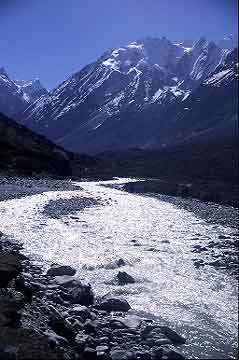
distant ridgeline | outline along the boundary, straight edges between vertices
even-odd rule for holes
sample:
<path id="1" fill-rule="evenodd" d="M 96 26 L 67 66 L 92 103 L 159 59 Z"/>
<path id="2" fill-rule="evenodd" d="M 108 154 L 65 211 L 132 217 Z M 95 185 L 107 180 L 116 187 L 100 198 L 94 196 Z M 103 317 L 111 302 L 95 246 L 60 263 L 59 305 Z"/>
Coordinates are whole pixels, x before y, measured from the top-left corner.
<path id="1" fill-rule="evenodd" d="M 146 38 L 105 53 L 97 60 L 73 75 L 54 90 L 42 96 L 19 113 L 19 119 L 27 126 L 35 131 L 44 135 L 69 150 L 94 154 L 104 151 L 117 151 L 131 148 L 152 149 L 159 149 L 190 141 L 195 142 L 203 138 L 224 136 L 225 132 L 232 134 L 235 129 L 236 111 L 235 103 L 237 94 L 238 59 L 236 50 L 225 49 L 214 43 L 202 38 L 193 45 L 182 43 L 173 43 L 165 38 L 157 39 Z"/>
<path id="2" fill-rule="evenodd" d="M 0 113 L 0 172 L 7 172 L 11 174 L 25 174 L 30 175 L 40 173 L 64 175 L 68 175 L 70 171 L 70 158 L 71 154 L 65 151 L 42 136 L 35 134 L 24 126 L 18 124 L 8 118 L 4 115 Z"/>
<path id="3" fill-rule="evenodd" d="M 89 173 L 107 173 L 111 176 L 120 174 L 140 176 L 184 178 L 191 179 L 219 180 L 225 183 L 236 183 L 238 154 L 235 146 L 238 133 L 237 110 L 238 86 L 238 64 L 237 49 L 232 49 L 227 42 L 209 42 L 203 38 L 195 43 L 173 43 L 165 38 L 157 39 L 147 38 L 105 53 L 98 59 L 73 75 L 51 92 L 44 89 L 37 80 L 29 82 L 11 80 L 3 68 L 0 72 L 0 111 L 7 114 L 34 131 L 43 135 L 68 150 L 76 153 L 101 154 L 97 156 L 101 164 L 100 168 L 92 158 L 85 156 L 81 158 L 86 168 L 90 168 Z M 37 136 L 23 127 L 13 124 L 14 134 L 21 141 L 12 142 L 10 121 L 1 117 L 1 166 L 24 169 L 25 154 L 31 151 L 38 160 L 34 166 L 41 169 L 46 166 L 45 159 L 49 159 L 48 166 L 54 171 L 60 171 L 68 153 L 45 139 Z M 82 175 L 82 162 L 73 161 L 74 173 Z M 11 164 L 7 165 L 8 150 L 12 160 Z M 8 127 L 9 140 L 4 139 Z"/>

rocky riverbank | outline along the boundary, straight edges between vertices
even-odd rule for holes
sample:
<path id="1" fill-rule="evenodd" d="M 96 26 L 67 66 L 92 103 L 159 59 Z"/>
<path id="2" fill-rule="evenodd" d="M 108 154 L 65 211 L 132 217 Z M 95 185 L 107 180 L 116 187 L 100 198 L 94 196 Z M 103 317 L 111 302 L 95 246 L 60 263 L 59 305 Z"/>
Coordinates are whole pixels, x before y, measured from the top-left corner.
<path id="1" fill-rule="evenodd" d="M 237 185 L 221 183 L 218 181 L 204 181 L 194 180 L 193 182 L 189 180 L 188 182 L 184 181 L 180 182 L 176 180 L 176 181 L 165 180 L 157 179 L 146 179 L 143 181 L 139 181 L 125 184 L 124 190 L 134 193 L 154 193 L 187 198 L 195 198 L 206 202 L 208 201 L 230 206 L 237 207 L 239 206 L 238 199 L 238 187 Z"/>
<path id="2" fill-rule="evenodd" d="M 45 274 L 28 259 L 20 253 L 20 247 L 9 242 L 5 235 L 1 233 L 0 246 L 0 359 L 7 359 L 86 359 L 118 360 L 137 359 L 185 359 L 177 348 L 186 342 L 184 338 L 168 327 L 163 325 L 159 322 L 136 315 L 126 300 L 120 297 L 111 297 L 109 294 L 100 298 L 95 295 L 91 285 L 75 276 L 76 271 L 70 266 L 53 265 Z M 121 271 L 121 280 L 124 275 Z"/>
<path id="3" fill-rule="evenodd" d="M 6 176 L 0 174 L 0 201 L 10 200 L 11 199 L 38 194 L 48 191 L 69 191 L 80 190 L 80 186 L 73 185 L 71 178 L 57 177 L 43 177 L 39 176 L 31 177 L 24 177 L 16 176 L 12 177 Z"/>

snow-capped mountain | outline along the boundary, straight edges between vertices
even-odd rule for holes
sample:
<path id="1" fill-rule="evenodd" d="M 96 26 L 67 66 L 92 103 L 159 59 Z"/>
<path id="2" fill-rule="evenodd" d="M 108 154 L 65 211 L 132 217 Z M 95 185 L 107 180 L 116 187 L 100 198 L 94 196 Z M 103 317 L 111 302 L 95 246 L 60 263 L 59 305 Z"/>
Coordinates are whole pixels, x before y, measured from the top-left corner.
<path id="1" fill-rule="evenodd" d="M 11 79 L 4 68 L 0 68 L 0 112 L 1 112 L 9 116 L 15 117 L 18 113 L 22 111 L 27 107 L 28 107 L 30 103 L 34 101 L 39 97 L 48 93 L 48 91 L 43 87 L 38 79 L 30 81 L 20 81 Z"/>
<path id="2" fill-rule="evenodd" d="M 239 50 L 235 49 L 228 53 L 225 59 L 186 99 L 177 105 L 174 110 L 172 117 L 168 119 L 170 125 L 164 133 L 164 138 L 162 134 L 155 137 L 153 141 L 154 147 L 158 147 L 159 143 L 169 145 L 172 143 L 188 143 L 209 142 L 213 139 L 220 141 L 220 139 L 235 139 L 238 135 L 238 52 Z"/>
<path id="3" fill-rule="evenodd" d="M 173 119 L 176 110 L 202 83 L 208 79 L 218 66 L 224 63 L 228 51 L 203 38 L 190 47 L 187 42 L 179 43 L 173 43 L 165 38 L 157 39 L 147 38 L 105 53 L 95 62 L 87 66 L 72 76 L 53 91 L 45 96 L 40 97 L 19 115 L 27 126 L 45 135 L 69 149 L 74 151 L 97 152 L 105 150 L 135 147 L 152 147 L 155 139 L 165 138 L 166 131 L 171 125 L 170 119 Z M 176 123 L 175 128 L 181 127 Z M 159 145 L 163 143 L 158 140 Z"/>
<path id="4" fill-rule="evenodd" d="M 49 93 L 48 92 L 43 86 L 38 78 L 36 78 L 36 79 L 28 81 L 22 80 L 14 80 L 14 82 L 18 88 L 20 93 L 21 93 L 25 100 L 29 103 L 33 102 L 43 95 L 47 95 Z"/>

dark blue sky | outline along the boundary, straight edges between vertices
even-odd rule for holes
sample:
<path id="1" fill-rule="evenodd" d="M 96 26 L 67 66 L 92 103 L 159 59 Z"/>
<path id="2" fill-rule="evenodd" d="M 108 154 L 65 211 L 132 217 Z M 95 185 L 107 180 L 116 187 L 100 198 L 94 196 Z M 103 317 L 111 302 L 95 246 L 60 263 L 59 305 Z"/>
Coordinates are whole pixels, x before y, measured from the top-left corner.
<path id="1" fill-rule="evenodd" d="M 29 79 L 33 77 L 39 77 L 44 85 L 50 88 L 56 86 L 73 72 L 81 68 L 101 55 L 105 50 L 123 45 L 142 37 L 151 36 L 165 36 L 172 40 L 197 39 L 202 36 L 212 39 L 219 39 L 236 32 L 237 24 L 237 0 L 84 0 L 0 0 L 0 65 L 4 66 L 12 76 L 21 79 Z"/>

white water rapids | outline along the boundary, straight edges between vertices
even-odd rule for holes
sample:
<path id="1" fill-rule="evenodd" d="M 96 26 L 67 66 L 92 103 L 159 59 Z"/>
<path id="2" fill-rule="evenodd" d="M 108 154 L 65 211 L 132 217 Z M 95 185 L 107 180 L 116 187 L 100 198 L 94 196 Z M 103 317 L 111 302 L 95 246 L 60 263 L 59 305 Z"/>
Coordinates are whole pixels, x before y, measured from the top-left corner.
<path id="1" fill-rule="evenodd" d="M 23 243 L 25 253 L 34 258 L 46 268 L 53 262 L 70 265 L 78 269 L 79 276 L 90 282 L 97 294 L 111 293 L 124 296 L 134 309 L 158 316 L 187 339 L 187 345 L 183 346 L 183 353 L 190 358 L 201 359 L 222 359 L 235 358 L 235 349 L 237 330 L 237 287 L 233 278 L 211 266 L 195 268 L 192 260 L 196 256 L 191 250 L 196 241 L 196 237 L 200 236 L 200 241 L 217 240 L 220 234 L 228 235 L 236 231 L 229 227 L 207 223 L 190 212 L 156 198 L 136 195 L 103 186 L 96 182 L 83 182 L 78 184 L 85 190 L 51 192 L 0 202 L 0 230 L 16 240 Z M 70 214 L 57 219 L 48 217 L 42 211 L 49 200 L 76 197 L 81 196 L 100 198 L 105 204 L 89 207 L 75 214 L 80 219 L 71 219 Z M 121 257 L 128 263 L 122 269 L 135 278 L 137 283 L 123 286 L 116 286 L 111 281 L 120 268 L 112 269 L 110 265 Z"/>

